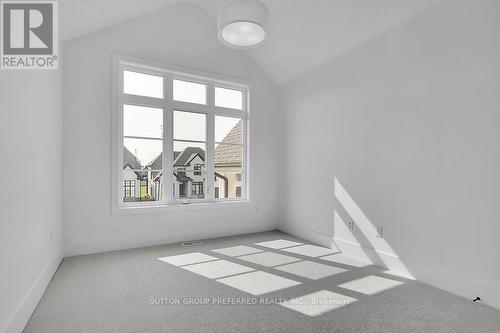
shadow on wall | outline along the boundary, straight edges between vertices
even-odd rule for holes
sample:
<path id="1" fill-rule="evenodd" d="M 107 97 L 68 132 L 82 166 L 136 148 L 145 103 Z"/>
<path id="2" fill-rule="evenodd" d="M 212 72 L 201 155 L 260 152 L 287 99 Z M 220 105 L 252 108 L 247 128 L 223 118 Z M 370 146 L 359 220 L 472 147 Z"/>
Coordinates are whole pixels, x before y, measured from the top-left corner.
<path id="1" fill-rule="evenodd" d="M 389 273 L 399 275 L 411 279 L 415 278 L 406 266 L 402 262 L 397 254 L 384 238 L 378 236 L 378 231 L 376 226 L 367 217 L 342 185 L 335 177 L 334 190 L 335 197 L 341 209 L 336 209 L 334 213 L 334 238 L 335 244 L 342 252 L 346 252 L 360 260 L 369 262 L 387 268 Z M 349 218 L 353 223 L 353 230 L 351 230 L 345 222 Z M 343 219 L 340 213 L 341 211 L 345 214 Z"/>

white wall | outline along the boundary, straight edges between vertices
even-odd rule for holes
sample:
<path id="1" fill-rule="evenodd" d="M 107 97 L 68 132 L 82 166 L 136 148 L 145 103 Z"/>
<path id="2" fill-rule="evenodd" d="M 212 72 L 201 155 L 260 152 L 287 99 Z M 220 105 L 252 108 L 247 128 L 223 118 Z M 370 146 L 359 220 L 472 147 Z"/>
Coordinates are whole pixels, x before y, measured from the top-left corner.
<path id="1" fill-rule="evenodd" d="M 280 228 L 319 241 L 335 237 L 335 243 L 344 251 L 354 255 L 365 256 L 396 271 L 408 270 L 417 279 L 470 298 L 480 295 L 486 303 L 500 308 L 499 223 L 500 183 L 500 2 L 494 0 L 460 1 L 447 2 L 347 52 L 284 86 L 282 92 L 286 121 L 283 136 L 286 152 L 282 162 L 287 171 L 281 180 L 283 196 Z M 352 234 L 342 222 L 350 216 L 356 224 Z M 377 224 L 385 228 L 385 239 L 375 237 Z M 335 211 L 339 215 L 334 227 Z"/>
<path id="2" fill-rule="evenodd" d="M 0 70 L 0 159 L 2 167 L 2 176 L 0 198 L 0 332 L 18 332 L 22 330 L 61 260 L 62 256 L 62 104 L 61 71 L 45 70 Z"/>
<path id="3" fill-rule="evenodd" d="M 277 88 L 245 54 L 225 48 L 216 38 L 215 24 L 204 12 L 193 6 L 184 4 L 174 6 L 117 26 L 64 44 L 64 186 L 65 254 L 70 255 L 180 241 L 185 240 L 274 229 L 277 218 L 276 142 L 277 114 Z M 135 215 L 111 215 L 111 56 L 113 52 L 216 73 L 249 80 L 253 83 L 252 98 L 252 109 L 250 117 L 251 191 L 252 205 L 219 209 L 197 210 L 176 210 L 166 213 Z"/>

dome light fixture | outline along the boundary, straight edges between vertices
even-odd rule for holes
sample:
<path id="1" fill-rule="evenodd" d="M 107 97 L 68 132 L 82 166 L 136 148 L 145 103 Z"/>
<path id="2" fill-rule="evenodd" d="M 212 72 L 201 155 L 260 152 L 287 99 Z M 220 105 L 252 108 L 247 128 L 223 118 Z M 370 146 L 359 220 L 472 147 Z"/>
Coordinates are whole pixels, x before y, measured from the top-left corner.
<path id="1" fill-rule="evenodd" d="M 269 13 L 268 8 L 261 2 L 257 0 L 231 0 L 219 8 L 217 22 L 218 34 L 218 39 L 225 45 L 232 48 L 241 49 L 248 49 L 256 47 L 265 39 L 267 33 L 267 29 Z"/>

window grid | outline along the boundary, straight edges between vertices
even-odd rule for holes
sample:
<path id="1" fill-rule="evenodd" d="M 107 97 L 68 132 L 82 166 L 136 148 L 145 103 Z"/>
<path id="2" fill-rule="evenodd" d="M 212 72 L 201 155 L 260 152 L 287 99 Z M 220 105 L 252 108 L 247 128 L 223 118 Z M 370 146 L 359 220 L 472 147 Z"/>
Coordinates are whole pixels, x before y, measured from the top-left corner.
<path id="1" fill-rule="evenodd" d="M 126 180 L 123 182 L 124 190 L 124 197 L 126 198 L 135 197 L 135 181 L 133 180 Z"/>
<path id="2" fill-rule="evenodd" d="M 221 142 L 215 142 L 214 131 L 215 123 L 215 116 L 220 116 L 236 118 L 241 120 L 243 140 L 241 144 L 223 143 L 242 147 L 243 153 L 241 164 L 239 170 L 236 199 L 247 199 L 247 168 L 246 132 L 248 93 L 248 88 L 237 84 L 220 83 L 215 80 L 205 79 L 195 79 L 181 75 L 177 73 L 173 74 L 166 71 L 160 71 L 145 69 L 140 65 L 125 65 L 119 64 L 119 75 L 121 84 L 119 94 L 119 109 L 123 111 L 123 105 L 127 104 L 136 106 L 159 107 L 163 108 L 163 138 L 154 138 L 158 140 L 163 140 L 162 170 L 156 170 L 163 173 L 163 188 L 172 188 L 175 178 L 173 171 L 174 152 L 173 147 L 173 111 L 180 111 L 206 114 L 206 127 L 205 158 L 205 182 L 192 182 L 191 191 L 194 195 L 190 202 L 203 201 L 231 201 L 227 197 L 219 198 L 219 187 L 215 194 L 217 184 L 211 181 L 215 173 L 214 156 L 215 145 Z M 125 70 L 144 74 L 159 75 L 163 76 L 163 99 L 153 97 L 130 95 L 123 93 L 123 74 Z M 173 100 L 173 84 L 174 80 L 200 83 L 206 85 L 206 105 Z M 214 93 L 216 87 L 242 91 L 242 110 L 231 109 L 215 106 Z M 162 191 L 161 200 L 156 203 L 167 204 L 179 202 L 174 196 L 174 191 Z M 123 186 L 120 200 L 126 195 L 133 195 L 136 189 L 128 189 Z M 123 112 L 119 116 L 121 125 L 120 140 L 120 146 L 123 150 Z M 194 173 L 198 176 L 202 173 L 200 165 L 196 165 Z M 204 189 L 204 199 L 195 199 Z M 130 203 L 119 201 L 121 205 Z M 140 191 L 143 195 L 143 186 Z M 119 154 L 122 159 L 124 154 Z M 119 166 L 123 165 L 123 160 Z"/>

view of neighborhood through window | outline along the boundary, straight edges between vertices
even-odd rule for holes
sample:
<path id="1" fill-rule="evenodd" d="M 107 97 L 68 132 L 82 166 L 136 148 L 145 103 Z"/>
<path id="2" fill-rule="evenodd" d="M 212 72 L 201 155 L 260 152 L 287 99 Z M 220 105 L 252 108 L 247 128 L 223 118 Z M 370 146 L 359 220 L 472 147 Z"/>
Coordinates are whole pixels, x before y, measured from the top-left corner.
<path id="1" fill-rule="evenodd" d="M 121 108 L 123 156 L 122 171 L 122 191 L 123 203 L 166 202 L 201 200 L 214 200 L 235 199 L 244 197 L 245 175 L 245 132 L 246 110 L 244 106 L 246 90 L 242 88 L 229 89 L 225 83 L 223 88 L 217 86 L 217 82 L 198 80 L 193 81 L 189 80 L 174 79 L 167 74 L 151 75 L 151 71 L 143 73 L 138 69 L 128 67 L 122 70 L 123 85 Z M 169 181 L 173 182 L 170 191 L 164 191 Z M 164 84 L 173 90 L 164 94 Z M 200 105 L 193 108 L 189 105 Z"/>
<path id="2" fill-rule="evenodd" d="M 177 199 L 203 199 L 205 195 L 203 183 L 206 177 L 205 163 L 206 155 L 206 114 L 194 113 L 179 111 L 174 111 L 173 117 L 174 147 L 173 172 L 175 177 L 174 182 L 174 197 Z M 183 175 L 178 174 L 178 169 L 183 170 Z"/>
<path id="3" fill-rule="evenodd" d="M 243 155 L 244 151 L 243 146 L 242 123 L 241 119 L 221 116 L 215 116 L 215 134 L 214 157 L 215 168 L 216 186 L 218 189 L 217 198 L 236 198 L 241 197 L 241 192 L 237 193 L 237 187 L 241 187 L 241 181 Z M 226 130 L 230 128 L 229 132 Z"/>
<path id="4" fill-rule="evenodd" d="M 154 181 L 157 176 L 162 173 L 162 160 L 156 158 L 162 154 L 163 146 L 162 130 L 163 116 L 163 110 L 158 108 L 151 108 L 124 104 L 123 109 L 123 176 L 124 186 L 129 186 L 124 188 L 124 202 L 151 201 L 156 201 L 161 200 L 161 185 L 158 181 Z M 134 184 L 134 189 L 127 190 Z"/>

